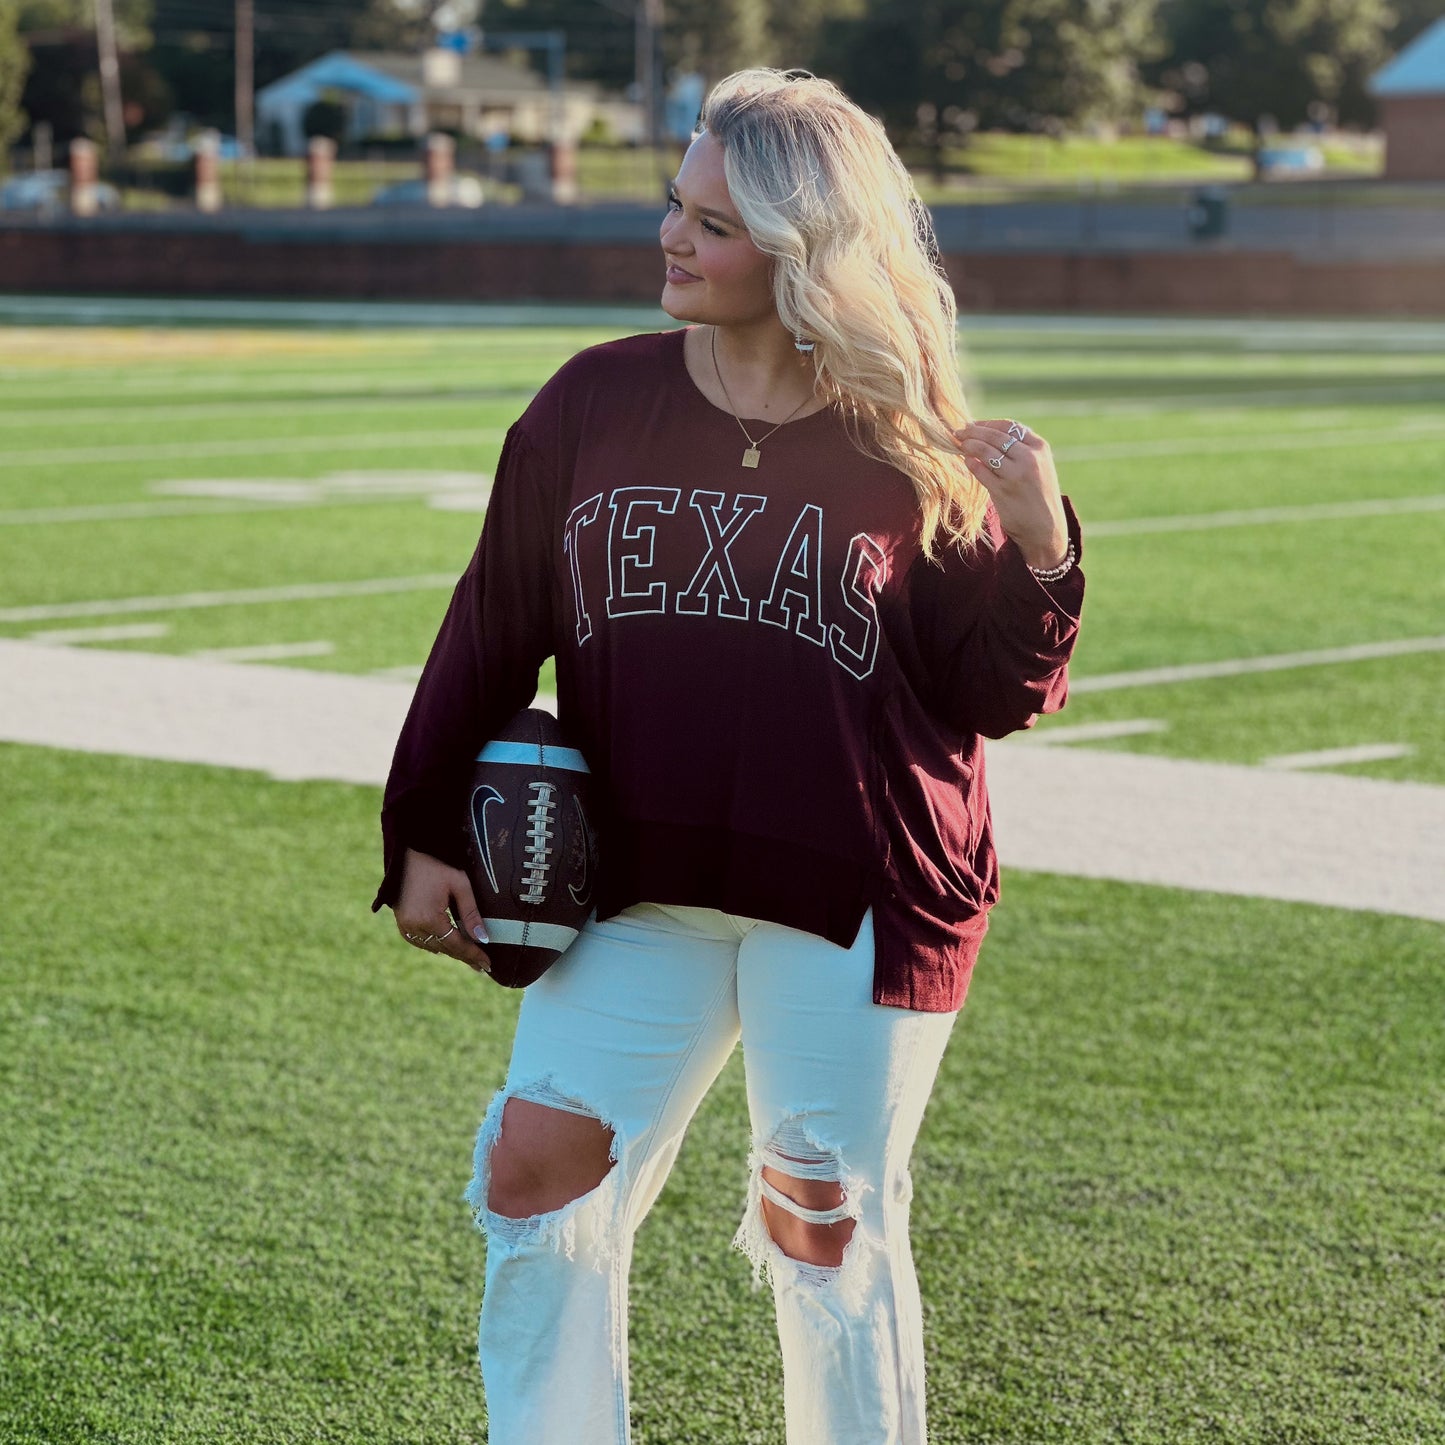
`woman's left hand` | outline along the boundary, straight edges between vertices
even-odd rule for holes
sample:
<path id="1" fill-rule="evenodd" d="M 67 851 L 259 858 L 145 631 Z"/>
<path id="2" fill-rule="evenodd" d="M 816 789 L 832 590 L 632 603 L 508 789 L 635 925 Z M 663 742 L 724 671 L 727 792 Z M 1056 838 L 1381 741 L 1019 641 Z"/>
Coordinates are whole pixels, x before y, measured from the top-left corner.
<path id="1" fill-rule="evenodd" d="M 1018 546 L 1028 566 L 1045 569 L 1059 565 L 1067 554 L 1069 539 L 1056 470 L 1049 444 L 1034 431 L 1007 419 L 978 420 L 953 433 L 966 459 L 970 471 L 991 496 L 1004 532 Z"/>

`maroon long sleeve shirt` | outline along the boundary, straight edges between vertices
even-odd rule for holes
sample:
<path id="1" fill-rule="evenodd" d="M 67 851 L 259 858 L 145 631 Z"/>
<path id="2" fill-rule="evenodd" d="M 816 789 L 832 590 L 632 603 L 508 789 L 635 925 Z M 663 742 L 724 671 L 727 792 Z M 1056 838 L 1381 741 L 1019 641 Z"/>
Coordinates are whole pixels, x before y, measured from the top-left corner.
<path id="1" fill-rule="evenodd" d="M 373 908 L 395 903 L 406 846 L 462 865 L 461 804 L 479 746 L 534 698 L 541 663 L 555 656 L 559 722 L 588 759 L 600 785 L 598 919 L 641 901 L 703 906 L 782 923 L 851 947 L 867 907 L 874 909 L 876 1003 L 937 1012 L 960 1007 L 999 884 L 980 739 L 1006 735 L 1063 706 L 1085 582 L 1080 568 L 1045 588 L 990 514 L 990 538 L 965 555 L 949 546 L 940 566 L 922 557 L 917 495 L 905 474 L 857 452 L 835 407 L 787 423 L 767 438 L 756 470 L 740 465 L 745 441 L 734 417 L 705 398 L 687 373 L 681 329 L 612 341 L 578 353 L 555 374 L 507 434 L 478 547 L 456 588 L 398 742 L 381 812 L 386 873 Z M 1071 540 L 1082 555 L 1077 518 L 1065 502 Z"/>

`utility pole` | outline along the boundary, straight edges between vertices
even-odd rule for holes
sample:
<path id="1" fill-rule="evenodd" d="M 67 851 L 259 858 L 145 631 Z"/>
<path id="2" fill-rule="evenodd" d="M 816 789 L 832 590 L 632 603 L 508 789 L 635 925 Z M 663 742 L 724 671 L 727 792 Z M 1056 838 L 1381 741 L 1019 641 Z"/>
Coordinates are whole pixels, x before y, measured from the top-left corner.
<path id="1" fill-rule="evenodd" d="M 125 143 L 124 117 L 120 81 L 120 73 L 111 0 L 95 0 L 95 19 L 97 46 L 107 139 L 107 148 L 113 157 L 118 157 L 123 151 Z"/>
<path id="2" fill-rule="evenodd" d="M 244 156 L 254 151 L 254 31 L 255 25 L 254 0 L 235 0 L 235 116 L 236 136 Z"/>
<path id="3" fill-rule="evenodd" d="M 644 118 L 644 139 L 649 148 L 655 149 L 659 140 L 658 112 L 659 104 L 658 46 L 663 20 L 663 0 L 637 0 L 635 16 L 635 66 L 638 95 Z"/>

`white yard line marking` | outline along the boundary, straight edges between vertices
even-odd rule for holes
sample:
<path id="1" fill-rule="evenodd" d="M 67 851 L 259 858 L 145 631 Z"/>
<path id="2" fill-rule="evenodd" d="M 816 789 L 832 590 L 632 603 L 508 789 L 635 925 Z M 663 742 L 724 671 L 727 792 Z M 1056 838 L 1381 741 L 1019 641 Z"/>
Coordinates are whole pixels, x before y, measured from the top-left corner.
<path id="1" fill-rule="evenodd" d="M 1221 511 L 1212 513 L 1132 518 L 1091 522 L 1086 529 L 1087 538 L 1159 534 L 1260 525 L 1271 525 L 1445 511 L 1445 494 L 1400 498 L 1352 501 Z"/>
<path id="2" fill-rule="evenodd" d="M 1356 645 L 1310 651 L 1079 677 L 1070 680 L 1070 692 L 1077 694 L 1269 672 L 1322 665 L 1353 662 L 1445 650 L 1445 635 Z"/>
<path id="3" fill-rule="evenodd" d="M 1061 460 L 1076 461 L 1198 455 L 1267 451 L 1300 451 L 1321 448 L 1357 448 L 1360 443 L 1360 431 L 1348 431 L 1259 434 L 1250 433 L 1217 435 L 1206 437 L 1145 439 L 1112 443 L 1085 444 L 1061 448 L 1056 452 Z M 1392 448 L 1414 442 L 1433 441 L 1445 433 L 1445 420 L 1419 418 L 1392 426 L 1389 434 Z"/>
<path id="4" fill-rule="evenodd" d="M 384 504 L 415 499 L 430 500 L 424 494 L 399 491 L 387 494 L 348 496 L 322 496 L 301 500 L 247 501 L 193 500 L 98 504 L 0 511 L 0 526 L 49 525 L 83 522 L 135 520 L 331 508 L 339 506 Z M 457 494 L 453 510 L 479 510 L 484 506 L 475 495 Z"/>
<path id="5" fill-rule="evenodd" d="M 336 649 L 333 642 L 322 640 L 289 643 L 257 644 L 197 650 L 189 655 L 205 660 L 237 662 L 264 662 L 332 655 Z"/>
<path id="6" fill-rule="evenodd" d="M 443 430 L 424 427 L 404 431 L 234 439 L 59 448 L 36 448 L 0 454 L 0 468 L 134 461 L 192 460 L 197 458 L 334 451 L 362 452 L 387 448 L 481 444 L 504 439 L 506 428 L 493 427 Z"/>
<path id="7" fill-rule="evenodd" d="M 1279 755 L 1264 759 L 1262 765 L 1269 768 L 1287 770 L 1301 770 L 1332 767 L 1351 764 L 1393 760 L 1411 755 L 1414 750 L 1410 745 L 1396 744 L 1366 744 L 1355 746 Z"/>
<path id="8" fill-rule="evenodd" d="M 437 573 L 408 577 L 378 578 L 347 582 L 278 585 L 270 587 L 122 598 L 0 608 L 0 623 L 22 623 L 79 617 L 190 610 L 204 608 L 377 595 L 454 588 L 457 582 L 457 573 Z"/>
<path id="9" fill-rule="evenodd" d="M 336 471 L 309 478 L 250 477 L 174 479 L 152 482 L 148 490 L 163 495 L 192 498 L 254 501 L 302 501 L 328 497 L 384 497 L 464 491 L 469 493 L 491 485 L 491 473 L 382 468 Z"/>
<path id="10" fill-rule="evenodd" d="M 492 482 L 490 473 L 442 471 L 416 472 L 382 469 L 328 473 L 320 477 L 291 479 L 269 478 L 186 479 L 153 482 L 149 490 L 172 495 L 180 500 L 139 501 L 20 509 L 0 512 L 0 525 L 48 525 L 81 522 L 136 520 L 363 504 L 384 504 L 420 497 L 445 510 L 484 510 Z"/>
<path id="11" fill-rule="evenodd" d="M 49 645 L 68 645 L 138 640 L 153 640 L 166 636 L 170 631 L 170 625 L 165 623 L 135 623 L 102 626 L 44 630 L 29 634 L 29 641 Z"/>
<path id="12" fill-rule="evenodd" d="M 396 302 L 392 301 L 210 300 L 183 298 L 88 298 L 53 296 L 0 297 L 0 319 L 21 321 L 53 320 L 82 325 L 131 325 L 207 321 L 256 325 L 265 323 L 327 327 L 392 326 L 425 328 L 553 326 L 567 328 L 627 326 L 666 328 L 677 323 L 653 305 L 617 303 L 573 304 Z"/>
<path id="13" fill-rule="evenodd" d="M 1246 412 L 1262 408 L 1328 406 L 1337 411 L 1363 412 L 1393 403 L 1445 398 L 1445 376 L 1437 383 L 1352 382 L 1347 385 L 1263 391 L 1249 388 L 1244 382 L 1204 394 L 1187 391 L 1144 399 L 1105 395 L 1080 400 L 1041 396 L 1009 401 L 1010 412 L 1025 421 L 1029 414 L 1064 416 L 1194 414 L 1217 421 L 1219 409 L 1238 408 Z M 988 392 L 1005 390 L 1005 382 L 982 379 L 979 384 Z"/>
<path id="14" fill-rule="evenodd" d="M 1190 762 L 1128 753 L 990 742 L 986 758 L 1003 865 L 1058 873 L 1380 911 L 1445 922 L 1445 788 L 1345 776 Z M 144 653 L 47 647 L 0 639 L 0 739 L 27 744 L 257 770 L 283 779 L 327 779 L 376 786 L 383 782 L 413 691 L 412 685 L 303 669 L 244 665 Z"/>
<path id="15" fill-rule="evenodd" d="M 48 421 L 63 429 L 86 425 L 155 423 L 166 421 L 191 421 L 210 418 L 302 415 L 306 416 L 442 405 L 471 406 L 493 402 L 523 407 L 532 395 L 523 388 L 508 389 L 496 395 L 497 389 L 480 387 L 468 390 L 382 393 L 279 401 L 271 397 L 229 403 L 201 401 L 189 404 L 150 407 L 140 411 L 134 407 L 92 407 L 46 411 L 0 412 L 0 428 L 43 427 Z"/>
<path id="16" fill-rule="evenodd" d="M 29 402 L 47 403 L 39 415 L 64 414 L 54 403 L 58 387 L 64 386 L 68 402 L 129 397 L 144 402 L 153 397 L 180 405 L 176 398 L 230 395 L 263 386 L 268 396 L 282 389 L 293 401 L 311 397 L 355 400 L 362 407 L 370 397 L 401 397 L 411 394 L 403 388 L 434 377 L 439 385 L 457 386 L 466 383 L 492 388 L 500 386 L 506 375 L 505 368 L 472 357 L 438 356 L 409 356 L 389 366 L 345 367 L 319 375 L 312 371 L 274 366 L 264 371 L 197 371 L 148 366 L 141 372 L 90 368 L 79 374 L 74 368 L 0 368 L 0 380 L 6 383 L 0 406 Z M 547 345 L 535 348 L 510 348 L 507 365 L 536 359 L 539 369 L 538 385 L 545 378 L 549 361 L 554 368 L 567 354 L 560 346 Z M 487 348 L 494 351 L 499 343 L 493 338 Z M 398 375 L 405 375 L 406 383 L 398 386 Z M 266 403 L 251 401 L 251 410 Z"/>
<path id="17" fill-rule="evenodd" d="M 1137 719 L 1072 725 L 1048 726 L 1029 732 L 1022 733 L 1012 740 L 1022 744 L 1037 746 L 1101 741 L 1165 732 L 1169 725 L 1166 721 L 1151 719 Z"/>
<path id="18" fill-rule="evenodd" d="M 492 385 L 482 380 L 471 386 L 460 385 L 453 372 L 443 371 L 434 390 L 378 388 L 362 392 L 346 391 L 335 378 L 309 384 L 301 377 L 286 389 L 300 394 L 284 401 L 271 396 L 243 401 L 198 400 L 145 407 L 117 406 L 0 410 L 0 429 L 42 428 L 48 425 L 63 430 L 86 426 L 187 421 L 236 417 L 343 414 L 420 407 L 496 404 L 522 408 L 534 393 L 526 387 Z M 1246 412 L 1265 408 L 1331 405 L 1361 412 L 1394 401 L 1404 402 L 1445 398 L 1444 375 L 1433 384 L 1384 378 L 1331 388 L 1326 386 L 1269 391 L 1253 389 L 1243 380 L 1204 394 L 1182 387 L 1178 395 L 1130 399 L 1123 376 L 1120 394 L 1079 400 L 1028 398 L 1009 403 L 1015 411 L 1064 416 L 1198 414 L 1202 421 L 1215 421 L 1220 407 L 1236 407 Z M 980 384 L 989 391 L 1002 389 L 1004 382 L 983 380 Z M 374 375 L 394 379 L 395 372 L 364 373 L 361 379 Z M 19 390 L 7 390 L 6 400 L 23 399 Z M 169 395 L 174 387 L 156 385 L 156 393 Z M 33 399 L 48 399 L 54 393 L 37 391 Z"/>
<path id="19" fill-rule="evenodd" d="M 38 322 L 125 326 L 204 322 L 299 325 L 345 328 L 391 324 L 421 328 L 633 327 L 664 330 L 677 322 L 652 305 L 600 303 L 325 301 L 113 297 L 97 298 L 53 295 L 0 297 L 0 320 L 22 325 Z M 1335 319 L 1315 321 L 1248 317 L 1064 316 L 1045 312 L 966 316 L 958 327 L 965 341 L 970 334 L 1171 337 L 1181 344 L 1195 338 L 1231 342 L 1251 351 L 1285 348 L 1309 351 L 1399 347 L 1435 351 L 1445 346 L 1445 324 L 1431 320 Z"/>
<path id="20" fill-rule="evenodd" d="M 433 509 L 469 511 L 485 509 L 487 487 L 461 488 L 440 480 L 431 492 L 411 486 L 364 494 L 323 494 L 269 499 L 224 498 L 168 501 L 142 501 L 0 511 L 0 526 L 55 524 L 324 508 L 333 506 L 390 503 L 423 495 Z M 1184 532 L 1258 525 L 1269 525 L 1445 511 L 1444 495 L 1368 500 L 1097 521 L 1087 525 L 1089 538 Z"/>
<path id="21" fill-rule="evenodd" d="M 272 503 L 183 501 L 135 501 L 135 502 L 15 509 L 0 512 L 0 526 L 52 525 L 66 523 L 145 519 L 294 509 L 303 506 L 331 505 L 330 501 L 305 503 L 276 501 Z"/>

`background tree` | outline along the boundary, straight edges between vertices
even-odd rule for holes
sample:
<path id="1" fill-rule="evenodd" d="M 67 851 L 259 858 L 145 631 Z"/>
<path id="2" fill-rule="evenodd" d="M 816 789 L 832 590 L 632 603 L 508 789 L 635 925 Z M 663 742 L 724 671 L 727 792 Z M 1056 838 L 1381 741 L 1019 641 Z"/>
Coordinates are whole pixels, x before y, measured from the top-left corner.
<path id="1" fill-rule="evenodd" d="M 699 72 L 710 83 L 745 65 L 816 66 L 818 27 L 836 16 L 861 14 L 866 0 L 666 0 L 660 49 L 664 81 L 679 72 Z M 481 18 L 488 34 L 511 29 L 562 29 L 567 35 L 567 75 L 594 80 L 614 90 L 625 90 L 636 81 L 636 0 L 489 0 Z M 546 62 L 535 56 L 531 63 L 540 69 Z"/>
<path id="2" fill-rule="evenodd" d="M 346 131 L 348 114 L 345 104 L 335 96 L 322 96 L 308 106 L 303 114 L 302 123 L 303 132 L 308 137 L 325 137 L 340 145 Z"/>
<path id="3" fill-rule="evenodd" d="M 922 7 L 900 7 L 887 0 L 869 0 L 861 18 L 836 20 L 824 27 L 820 61 L 860 103 L 884 117 L 897 139 L 915 138 L 941 144 L 950 132 L 961 137 L 974 127 L 1019 130 L 1053 130 L 1095 119 L 1114 120 L 1130 116 L 1142 97 L 1138 61 L 1158 51 L 1154 0 L 936 0 Z"/>
<path id="4" fill-rule="evenodd" d="M 484 34 L 499 37 L 503 32 L 558 29 L 566 34 L 565 72 L 569 78 L 593 80 L 611 89 L 623 89 L 634 80 L 634 5 L 631 0 L 488 0 L 480 18 Z M 529 51 L 528 63 L 545 74 L 546 57 Z"/>
<path id="5" fill-rule="evenodd" d="M 7 7 L 13 10 L 19 31 L 26 35 L 78 30 L 95 30 L 94 0 L 7 0 Z M 112 0 L 118 47 L 123 50 L 145 50 L 150 44 L 153 0 Z"/>
<path id="6" fill-rule="evenodd" d="M 47 121 L 59 142 L 82 134 L 103 141 L 105 134 L 96 43 L 93 0 L 19 0 L 12 13 L 34 61 L 25 83 L 23 105 L 31 123 Z M 150 60 L 152 0 L 113 0 L 121 73 L 121 87 L 127 130 L 153 125 L 168 113 L 171 101 L 169 88 Z"/>
<path id="7" fill-rule="evenodd" d="M 462 29 L 477 23 L 482 11 L 482 0 L 367 0 L 353 25 L 350 46 L 360 50 L 417 52 L 429 46 L 439 31 Z"/>
<path id="8" fill-rule="evenodd" d="M 784 67 L 802 67 L 816 72 L 823 59 L 824 37 L 829 28 L 838 24 L 860 20 L 867 12 L 867 0 L 769 0 L 767 22 L 768 45 L 772 64 Z"/>
<path id="9" fill-rule="evenodd" d="M 1445 17 L 1440 0 L 1391 0 L 1390 7 L 1396 17 L 1387 37 L 1389 48 L 1393 52 L 1402 48 L 1435 21 Z"/>
<path id="10" fill-rule="evenodd" d="M 774 38 L 770 31 L 770 8 L 767 0 L 667 0 L 663 44 L 664 71 L 700 72 L 709 85 L 733 71 L 747 66 L 773 64 L 778 60 Z"/>
<path id="11" fill-rule="evenodd" d="M 1169 44 L 1169 60 L 1159 71 L 1160 82 L 1180 95 L 1189 111 L 1212 111 L 1251 127 L 1259 138 L 1263 116 L 1283 127 L 1292 127 L 1330 110 L 1344 120 L 1367 121 L 1371 116 L 1363 82 L 1387 54 L 1385 36 L 1393 18 L 1387 0 L 1170 0 L 1162 13 Z"/>
<path id="12" fill-rule="evenodd" d="M 13 11 L 0 10 L 0 175 L 8 169 L 9 147 L 28 126 L 28 118 L 21 104 L 26 77 L 31 65 L 30 51 L 17 29 L 17 17 Z"/>

